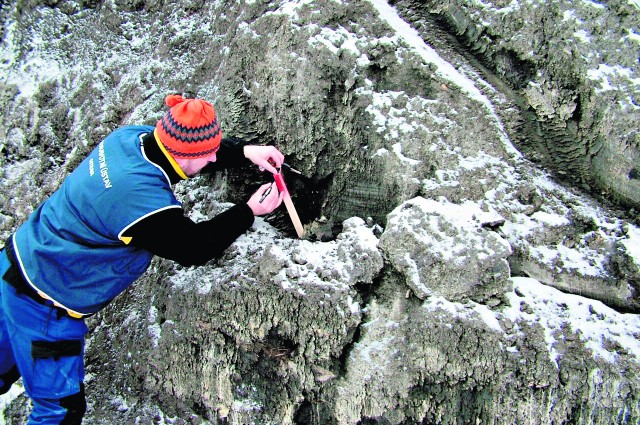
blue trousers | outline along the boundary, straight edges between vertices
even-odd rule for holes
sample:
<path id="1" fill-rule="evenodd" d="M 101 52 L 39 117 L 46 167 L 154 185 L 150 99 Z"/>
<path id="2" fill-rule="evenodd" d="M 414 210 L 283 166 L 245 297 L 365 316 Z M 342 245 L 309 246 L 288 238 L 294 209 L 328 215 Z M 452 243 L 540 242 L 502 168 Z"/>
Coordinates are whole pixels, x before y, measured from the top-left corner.
<path id="1" fill-rule="evenodd" d="M 23 294 L 18 293 L 15 288 L 7 283 L 4 279 L 0 279 L 0 393 L 7 392 L 15 381 L 22 377 L 24 388 L 33 403 L 33 408 L 29 417 L 28 425 L 45 424 L 80 424 L 86 409 L 84 391 L 84 338 L 88 330 L 83 319 L 76 319 L 60 314 L 60 310 L 52 305 L 44 305 Z M 4 276 L 10 264 L 3 249 L 0 253 L 0 277 Z"/>

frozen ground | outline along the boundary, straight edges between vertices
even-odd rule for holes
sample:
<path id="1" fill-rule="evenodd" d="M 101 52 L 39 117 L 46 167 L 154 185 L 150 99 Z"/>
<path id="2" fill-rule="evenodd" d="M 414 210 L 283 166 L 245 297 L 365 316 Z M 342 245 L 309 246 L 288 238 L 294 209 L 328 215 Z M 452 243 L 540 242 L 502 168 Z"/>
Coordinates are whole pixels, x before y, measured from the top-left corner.
<path id="1" fill-rule="evenodd" d="M 457 146 L 450 134 L 464 114 L 463 110 L 448 109 L 437 101 L 399 91 L 376 91 L 370 79 L 355 94 L 372 100 L 366 110 L 377 133 L 382 134 L 388 146 L 370 152 L 371 158 L 394 158 L 409 193 L 416 187 L 431 212 L 450 216 L 453 226 L 470 234 L 484 226 L 495 228 L 504 242 L 557 275 L 599 279 L 606 275 L 611 246 L 620 248 L 636 268 L 640 268 L 640 229 L 616 217 L 590 200 L 553 182 L 548 176 L 530 166 L 509 140 L 491 99 L 484 93 L 496 90 L 468 69 L 454 67 L 423 41 L 419 34 L 384 1 L 370 0 L 371 4 L 393 31 L 395 36 L 372 40 L 342 27 L 310 28 L 309 45 L 338 56 L 347 53 L 357 58 L 357 68 L 367 68 L 369 59 L 364 51 L 369 43 L 409 52 L 435 68 L 435 73 L 445 86 L 458 88 L 470 101 L 480 104 L 496 145 L 485 151 L 474 146 Z M 257 264 L 262 278 L 269 278 L 284 291 L 293 292 L 302 297 L 311 292 L 324 292 L 328 299 L 337 294 L 345 297 L 345 303 L 335 305 L 340 316 L 361 316 L 369 307 L 353 298 L 352 281 L 372 281 L 383 264 L 378 235 L 383 229 L 370 229 L 362 218 L 353 217 L 344 223 L 344 230 L 335 241 L 317 242 L 290 239 L 263 220 L 258 219 L 252 232 L 241 237 L 229 250 L 220 267 L 212 270 L 182 269 L 168 279 L 173 292 L 195 292 L 199 296 L 210 295 L 221 281 L 232 282 L 229 276 L 242 276 L 250 279 L 246 272 Z M 542 326 L 551 361 L 557 365 L 558 355 L 556 345 L 568 326 L 598 360 L 615 363 L 621 354 L 640 364 L 640 319 L 638 315 L 621 313 L 596 300 L 560 291 L 531 278 L 511 277 L 512 290 L 505 295 L 510 304 L 495 308 L 472 301 L 452 302 L 436 294 L 425 297 L 422 305 L 425 310 L 443 310 L 453 316 L 476 322 L 493 332 L 504 333 L 503 320 L 514 322 L 517 334 L 521 325 L 536 324 Z M 24 98 L 33 95 L 40 79 L 57 77 L 63 71 L 36 48 L 19 67 L 20 73 L 12 69 L 4 80 L 18 86 Z M 460 261 L 460 246 L 436 225 L 420 238 L 424 246 L 451 262 Z M 588 76 L 598 82 L 600 91 L 611 90 L 617 80 L 639 84 L 628 69 L 615 64 L 599 66 L 589 71 Z M 134 324 L 146 313 L 148 336 L 156 349 L 163 337 L 158 310 L 153 306 L 144 313 L 133 312 L 123 325 Z M 1 185 L 9 187 L 33 170 L 33 159 L 7 165 Z M 424 151 L 413 142 L 428 134 L 427 151 L 441 167 L 428 176 L 416 171 L 425 163 Z M 7 27 L 3 45 L 1 70 L 13 66 L 12 44 L 15 23 Z M 517 190 L 525 186 L 535 191 L 543 198 L 536 211 L 518 196 Z M 370 345 L 355 343 L 363 357 L 369 359 L 393 341 L 386 339 Z M 566 241 L 577 215 L 595 228 L 579 234 L 578 240 Z M 284 2 L 274 13 L 285 14 L 296 20 L 301 7 L 311 2 Z M 208 216 L 207 207 L 213 200 L 196 203 L 189 216 L 197 221 Z M 22 393 L 21 387 L 16 386 L 0 399 L 0 411 Z M 238 29 L 251 37 L 258 36 L 249 23 L 245 22 Z M 173 423 L 173 419 L 151 406 L 161 423 Z M 119 398 L 110 401 L 125 410 L 131 407 L 129 401 Z M 128 118 L 135 119 L 146 115 L 145 106 L 141 106 Z M 576 37 L 586 41 L 591 35 L 584 29 L 576 29 Z M 637 31 L 629 28 L 627 41 L 639 42 Z M 581 23 L 574 13 L 564 12 L 565 19 Z M 186 28 L 176 28 L 176 37 L 186 36 Z M 466 242 L 482 244 L 482 240 L 470 237 Z M 630 286 L 621 290 L 622 294 L 634 292 Z M 511 2 L 507 8 L 518 8 L 518 2 Z M 134 39 L 135 46 L 145 45 L 140 39 Z M 517 353 L 517 347 L 507 347 L 508 352 Z M 111 58 L 116 65 L 124 58 Z M 469 188 L 478 189 L 460 195 Z M 639 8 L 639 1 L 629 2 Z"/>

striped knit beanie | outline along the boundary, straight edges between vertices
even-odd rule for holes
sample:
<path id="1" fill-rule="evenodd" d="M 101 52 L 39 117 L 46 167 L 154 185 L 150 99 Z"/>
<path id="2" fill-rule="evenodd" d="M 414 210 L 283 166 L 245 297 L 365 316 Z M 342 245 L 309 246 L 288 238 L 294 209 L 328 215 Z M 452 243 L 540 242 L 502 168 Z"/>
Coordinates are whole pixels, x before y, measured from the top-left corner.
<path id="1" fill-rule="evenodd" d="M 167 150 L 174 158 L 189 159 L 204 158 L 214 153 L 219 147 L 222 136 L 214 107 L 207 101 L 200 99 L 186 99 L 179 95 L 170 95 L 165 98 L 165 102 L 171 109 L 156 123 L 156 130 L 161 142 Z"/>

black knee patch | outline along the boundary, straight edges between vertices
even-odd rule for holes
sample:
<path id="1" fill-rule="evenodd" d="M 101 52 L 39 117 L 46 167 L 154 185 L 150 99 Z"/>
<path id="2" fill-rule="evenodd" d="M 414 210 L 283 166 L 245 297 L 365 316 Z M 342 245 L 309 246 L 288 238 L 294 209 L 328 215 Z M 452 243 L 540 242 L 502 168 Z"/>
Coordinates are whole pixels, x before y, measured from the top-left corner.
<path id="1" fill-rule="evenodd" d="M 0 395 L 8 392 L 14 382 L 15 382 L 19 379 L 21 375 L 16 366 L 12 366 L 14 367 L 8 371 L 8 372 L 0 376 L 0 380 L 2 380 L 2 387 L 0 387 Z"/>
<path id="2" fill-rule="evenodd" d="M 79 425 L 82 423 L 82 419 L 86 411 L 86 399 L 85 395 L 84 384 L 80 382 L 80 392 L 64 398 L 60 400 L 60 405 L 68 411 L 60 425 Z"/>
<path id="3" fill-rule="evenodd" d="M 57 361 L 60 357 L 71 356 L 77 356 L 82 354 L 82 341 L 78 340 L 54 341 L 41 341 L 36 340 L 32 341 L 31 352 L 33 359 L 47 359 L 52 358 Z"/>

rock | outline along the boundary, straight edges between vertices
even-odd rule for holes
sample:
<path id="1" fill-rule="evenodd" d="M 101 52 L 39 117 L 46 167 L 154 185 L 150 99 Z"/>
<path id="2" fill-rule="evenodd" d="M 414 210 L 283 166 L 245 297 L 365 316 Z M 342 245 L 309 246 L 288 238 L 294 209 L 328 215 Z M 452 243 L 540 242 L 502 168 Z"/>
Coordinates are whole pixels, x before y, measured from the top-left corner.
<path id="1" fill-rule="evenodd" d="M 506 258 L 513 253 L 508 242 L 496 233 L 483 229 L 483 212 L 477 209 L 475 204 L 456 205 L 443 200 L 439 202 L 422 198 L 414 198 L 398 206 L 389 216 L 386 229 L 381 238 L 381 247 L 391 265 L 404 275 L 406 282 L 417 297 L 423 299 L 429 296 L 441 296 L 451 301 L 463 301 L 471 299 L 478 302 L 484 302 L 491 297 L 500 296 L 511 289 L 509 268 Z"/>

